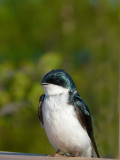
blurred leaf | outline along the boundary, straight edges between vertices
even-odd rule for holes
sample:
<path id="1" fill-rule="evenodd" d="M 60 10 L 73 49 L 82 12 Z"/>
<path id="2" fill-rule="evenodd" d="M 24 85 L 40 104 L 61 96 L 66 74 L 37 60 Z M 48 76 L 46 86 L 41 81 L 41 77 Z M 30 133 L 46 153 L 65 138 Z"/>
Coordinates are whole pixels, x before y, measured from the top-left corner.
<path id="1" fill-rule="evenodd" d="M 33 103 L 33 107 L 34 105 L 37 109 L 39 103 L 39 99 L 42 94 L 45 94 L 43 92 L 42 85 L 41 87 L 39 81 L 38 83 L 34 83 L 34 84 L 31 89 L 31 90 L 28 95 L 28 99 Z"/>
<path id="2" fill-rule="evenodd" d="M 17 72 L 14 78 L 13 77 L 13 81 L 11 87 L 11 93 L 13 97 L 17 100 L 21 100 L 21 99 L 25 98 L 25 93 L 26 95 L 27 90 L 29 87 L 31 83 L 31 81 L 29 77 L 25 74 L 21 72 Z"/>
<path id="3" fill-rule="evenodd" d="M 53 52 L 48 53 L 44 54 L 42 57 L 41 56 L 38 62 L 38 68 L 41 74 L 43 74 L 44 72 L 44 74 L 49 71 L 53 69 L 55 69 L 59 68 L 62 62 L 62 58 L 60 54 Z"/>
<path id="4" fill-rule="evenodd" d="M 5 105 L 9 103 L 11 99 L 10 100 L 10 96 L 8 92 L 4 90 L 0 90 L 0 107 Z"/>

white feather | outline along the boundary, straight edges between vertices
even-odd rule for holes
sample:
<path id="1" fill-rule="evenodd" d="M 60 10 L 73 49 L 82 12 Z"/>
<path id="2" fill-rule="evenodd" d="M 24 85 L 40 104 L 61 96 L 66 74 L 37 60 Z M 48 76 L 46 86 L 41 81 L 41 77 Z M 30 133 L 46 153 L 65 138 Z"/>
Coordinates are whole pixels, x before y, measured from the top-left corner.
<path id="1" fill-rule="evenodd" d="M 51 84 L 48 85 L 46 85 L 43 87 L 45 92 L 45 97 L 43 105 L 43 115 L 44 125 L 48 138 L 50 142 L 57 151 L 59 149 L 64 152 L 69 152 L 74 154 L 77 152 L 78 152 L 80 156 L 92 157 L 92 150 L 91 141 L 86 131 L 82 126 L 77 118 L 76 113 L 74 109 L 74 106 L 68 104 L 69 92 L 69 90 L 59 86 Z"/>

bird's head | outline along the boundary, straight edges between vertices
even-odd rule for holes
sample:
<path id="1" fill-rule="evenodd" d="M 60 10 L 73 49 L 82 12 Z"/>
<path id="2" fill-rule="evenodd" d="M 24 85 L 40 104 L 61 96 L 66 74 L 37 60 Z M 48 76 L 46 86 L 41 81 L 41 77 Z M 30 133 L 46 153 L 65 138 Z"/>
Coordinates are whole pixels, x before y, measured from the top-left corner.
<path id="1" fill-rule="evenodd" d="M 75 85 L 72 79 L 64 70 L 59 69 L 57 70 L 53 70 L 47 73 L 42 80 L 42 81 L 41 85 L 43 85 L 43 88 L 46 95 L 52 95 L 65 93 L 67 92 L 76 90 L 76 89 Z"/>

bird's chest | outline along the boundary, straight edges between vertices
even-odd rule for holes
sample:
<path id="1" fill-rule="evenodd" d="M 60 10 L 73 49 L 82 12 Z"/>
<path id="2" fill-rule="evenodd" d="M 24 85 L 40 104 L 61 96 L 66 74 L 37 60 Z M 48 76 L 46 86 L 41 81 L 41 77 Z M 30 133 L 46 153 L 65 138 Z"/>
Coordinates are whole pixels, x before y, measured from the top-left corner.
<path id="1" fill-rule="evenodd" d="M 74 107 L 74 106 L 68 104 L 68 97 L 67 95 L 63 95 L 60 97 L 45 97 L 44 103 L 43 106 L 43 115 L 44 125 L 48 138 L 50 142 L 56 149 L 60 149 L 63 151 L 70 151 L 82 148 L 90 145 L 88 136 L 86 132 L 81 125 L 78 120 L 76 114 Z"/>
<path id="2" fill-rule="evenodd" d="M 66 118 L 68 114 L 72 114 L 71 113 L 69 113 L 73 111 L 73 107 L 68 104 L 68 97 L 67 95 L 63 95 L 57 96 L 58 95 L 54 96 L 49 96 L 47 97 L 46 95 L 45 100 L 43 106 L 43 115 L 45 126 L 55 127 L 54 128 L 54 129 L 59 126 L 63 124 L 63 120 L 64 121 L 68 120 Z"/>
<path id="3" fill-rule="evenodd" d="M 56 148 L 60 148 L 65 147 L 65 149 L 67 144 L 67 146 L 70 145 L 66 143 L 69 143 L 70 135 L 71 132 L 73 128 L 77 123 L 76 122 L 77 120 L 75 115 L 74 106 L 68 104 L 68 96 L 66 95 L 62 95 L 59 97 L 46 97 L 43 106 L 43 113 L 44 125 L 48 138 L 52 145 Z"/>

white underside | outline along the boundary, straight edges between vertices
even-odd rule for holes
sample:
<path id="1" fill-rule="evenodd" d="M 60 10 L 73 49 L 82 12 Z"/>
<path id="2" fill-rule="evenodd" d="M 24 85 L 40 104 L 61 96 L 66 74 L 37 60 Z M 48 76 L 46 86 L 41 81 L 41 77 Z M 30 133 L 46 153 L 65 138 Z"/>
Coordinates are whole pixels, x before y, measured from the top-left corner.
<path id="1" fill-rule="evenodd" d="M 60 94 L 55 94 L 50 95 L 46 94 L 42 108 L 43 114 L 44 125 L 48 138 L 50 142 L 56 150 L 60 149 L 61 151 L 66 152 L 73 153 L 71 154 L 76 154 L 77 151 L 81 157 L 82 156 L 91 157 L 92 155 L 92 150 L 91 141 L 87 133 L 81 125 L 76 116 L 76 113 L 73 106 L 68 104 L 68 92 L 66 89 L 66 91 Z M 44 90 L 47 94 L 48 92 L 45 91 L 45 87 Z"/>

